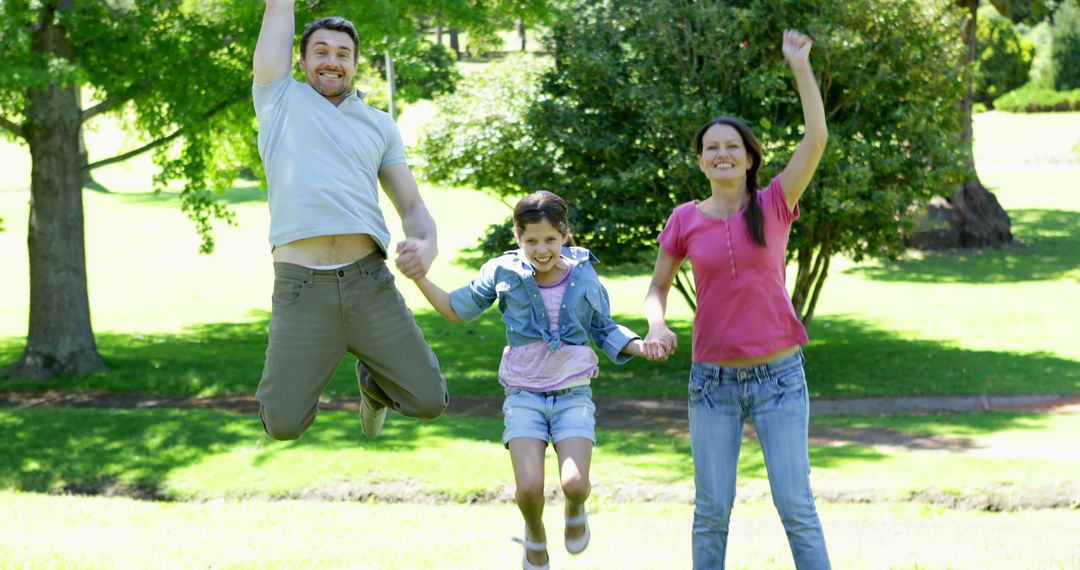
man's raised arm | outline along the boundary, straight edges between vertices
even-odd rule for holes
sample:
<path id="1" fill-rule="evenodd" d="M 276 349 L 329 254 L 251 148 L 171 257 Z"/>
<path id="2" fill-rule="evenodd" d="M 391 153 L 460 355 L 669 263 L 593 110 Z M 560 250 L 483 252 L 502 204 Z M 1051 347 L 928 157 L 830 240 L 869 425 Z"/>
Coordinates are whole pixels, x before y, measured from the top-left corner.
<path id="1" fill-rule="evenodd" d="M 292 65 L 294 33 L 295 29 L 294 0 L 267 0 L 259 37 L 255 51 L 253 64 L 254 72 L 254 82 L 267 85 L 290 71 Z"/>

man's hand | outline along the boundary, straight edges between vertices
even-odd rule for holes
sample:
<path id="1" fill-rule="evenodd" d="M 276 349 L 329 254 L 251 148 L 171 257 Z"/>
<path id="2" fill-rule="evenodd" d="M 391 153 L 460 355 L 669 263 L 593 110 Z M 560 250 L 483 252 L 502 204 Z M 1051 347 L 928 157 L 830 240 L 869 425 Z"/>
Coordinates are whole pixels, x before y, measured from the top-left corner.
<path id="1" fill-rule="evenodd" d="M 397 256 L 396 263 L 398 270 L 409 279 L 415 280 L 425 277 L 431 265 L 437 254 L 437 247 L 433 241 L 409 237 L 398 243 L 396 249 Z"/>

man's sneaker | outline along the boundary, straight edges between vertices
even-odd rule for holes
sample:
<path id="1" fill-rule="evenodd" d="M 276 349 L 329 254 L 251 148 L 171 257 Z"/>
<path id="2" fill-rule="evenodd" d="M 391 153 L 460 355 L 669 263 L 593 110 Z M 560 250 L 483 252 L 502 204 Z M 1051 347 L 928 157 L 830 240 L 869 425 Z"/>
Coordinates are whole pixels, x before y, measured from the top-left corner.
<path id="1" fill-rule="evenodd" d="M 368 437 L 374 439 L 379 435 L 383 427 L 387 413 L 387 410 L 385 406 L 377 410 L 370 405 L 368 399 L 361 394 L 360 417 L 361 425 L 363 433 Z"/>

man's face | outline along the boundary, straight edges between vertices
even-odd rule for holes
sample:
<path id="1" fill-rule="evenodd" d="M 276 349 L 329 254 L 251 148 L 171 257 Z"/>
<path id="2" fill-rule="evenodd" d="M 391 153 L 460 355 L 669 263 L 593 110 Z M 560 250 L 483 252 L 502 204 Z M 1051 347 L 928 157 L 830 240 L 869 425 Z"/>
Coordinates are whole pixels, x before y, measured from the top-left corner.
<path id="1" fill-rule="evenodd" d="M 308 83 L 321 94 L 329 99 L 342 98 L 352 88 L 352 80 L 357 70 L 356 48 L 350 36 L 343 32 L 325 29 L 318 29 L 308 39 L 305 54 L 301 54 L 300 65 L 305 74 Z"/>

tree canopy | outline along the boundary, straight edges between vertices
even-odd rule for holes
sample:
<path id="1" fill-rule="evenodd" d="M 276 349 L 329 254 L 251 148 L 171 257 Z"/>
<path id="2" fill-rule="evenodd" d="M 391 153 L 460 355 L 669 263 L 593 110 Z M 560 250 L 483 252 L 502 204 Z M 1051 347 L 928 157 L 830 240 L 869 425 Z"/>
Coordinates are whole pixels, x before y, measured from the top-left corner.
<path id="1" fill-rule="evenodd" d="M 956 36 L 962 12 L 953 4 L 906 0 L 765 0 L 682 2 L 674 0 L 578 2 L 553 27 L 554 66 L 542 75 L 538 96 L 522 110 L 519 126 L 512 120 L 492 120 L 493 128 L 510 130 L 504 135 L 457 127 L 458 121 L 483 122 L 477 115 L 498 116 L 506 107 L 473 101 L 469 117 L 447 117 L 425 144 L 425 159 L 460 173 L 485 171 L 472 180 L 477 187 L 505 198 L 543 187 L 562 195 L 572 208 L 574 236 L 608 263 L 651 263 L 656 250 L 656 237 L 675 204 L 708 196 L 708 184 L 696 167 L 690 141 L 700 125 L 717 115 L 737 115 L 753 127 L 765 150 L 762 184 L 781 170 L 801 137 L 802 115 L 793 82 L 779 49 L 784 28 L 802 29 L 815 40 L 811 58 L 824 97 L 831 141 L 810 189 L 801 200 L 802 217 L 794 226 L 789 251 L 800 267 L 793 300 L 803 319 L 809 321 L 832 255 L 842 253 L 856 259 L 897 254 L 902 248 L 902 234 L 919 210 L 940 188 L 959 182 L 963 163 L 958 137 L 964 78 L 958 67 L 963 47 Z M 428 171 L 438 180 L 455 178 L 445 169 Z M 438 150 L 472 148 L 472 155 Z M 497 137 L 514 144 L 482 144 Z M 692 302 L 689 283 L 681 282 Z"/>
<path id="2" fill-rule="evenodd" d="M 242 166 L 261 170 L 256 148 L 254 115 L 250 97 L 252 55 L 261 22 L 263 3 L 244 0 L 5 0 L 0 3 L 0 132 L 29 146 L 31 158 L 31 209 L 29 233 L 31 308 L 27 346 L 19 363 L 5 371 L 9 376 L 47 378 L 61 372 L 78 373 L 103 368 L 90 326 L 87 296 L 81 189 L 84 172 L 152 150 L 160 170 L 154 179 L 157 189 L 180 183 L 182 208 L 195 223 L 204 253 L 213 250 L 212 224 L 215 219 L 231 220 L 230 211 L 216 199 L 216 194 L 230 187 Z M 384 51 L 405 56 L 399 70 L 415 88 L 405 94 L 416 97 L 448 89 L 446 83 L 424 92 L 425 72 L 447 80 L 446 67 L 417 30 L 417 20 L 434 12 L 466 29 L 491 18 L 494 7 L 472 0 L 302 0 L 297 3 L 297 26 L 331 13 L 348 17 L 356 24 L 361 40 L 359 52 L 366 59 L 377 59 Z M 82 124 L 103 113 L 112 113 L 143 141 L 139 148 L 89 164 L 79 154 Z"/>

